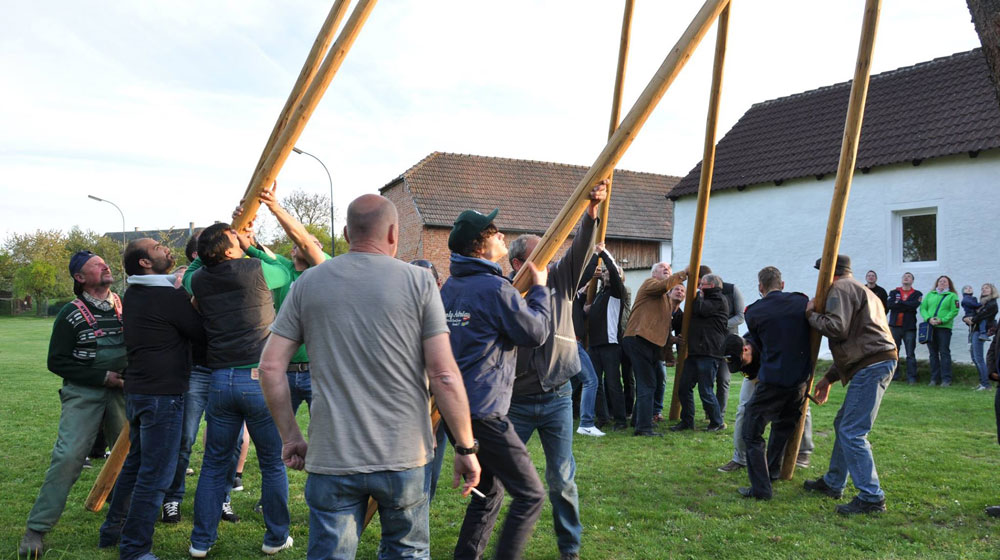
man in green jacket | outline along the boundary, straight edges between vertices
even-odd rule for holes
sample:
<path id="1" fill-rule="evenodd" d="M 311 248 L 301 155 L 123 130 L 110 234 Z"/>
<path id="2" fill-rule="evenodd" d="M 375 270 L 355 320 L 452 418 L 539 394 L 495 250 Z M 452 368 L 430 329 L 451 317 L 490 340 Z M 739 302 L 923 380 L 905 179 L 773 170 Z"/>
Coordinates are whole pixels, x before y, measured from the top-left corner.
<path id="1" fill-rule="evenodd" d="M 59 392 L 62 408 L 57 437 L 45 479 L 27 521 L 27 528 L 19 547 L 19 555 L 34 558 L 42 556 L 43 536 L 50 531 L 58 521 L 65 507 L 69 492 L 79 476 L 103 418 L 104 433 L 112 440 L 117 438 L 125 422 L 122 373 L 126 367 L 127 359 L 121 316 L 121 300 L 110 289 L 113 279 L 110 269 L 101 257 L 89 251 L 80 251 L 72 256 L 69 266 L 77 298 L 63 307 L 54 322 L 48 355 L 48 369 L 63 378 L 63 385 Z"/>

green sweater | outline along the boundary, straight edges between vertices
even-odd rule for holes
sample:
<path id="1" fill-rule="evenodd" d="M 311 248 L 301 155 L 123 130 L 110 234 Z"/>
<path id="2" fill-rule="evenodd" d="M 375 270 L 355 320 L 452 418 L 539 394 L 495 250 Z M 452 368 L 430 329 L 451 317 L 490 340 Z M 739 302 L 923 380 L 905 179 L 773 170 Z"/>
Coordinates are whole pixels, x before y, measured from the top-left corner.
<path id="1" fill-rule="evenodd" d="M 252 257 L 260 259 L 264 262 L 281 266 L 288 270 L 294 283 L 303 272 L 296 269 L 293 261 L 281 255 L 276 255 L 272 258 L 269 254 L 254 247 L 247 248 L 247 254 Z M 291 288 L 291 284 L 288 284 L 272 290 L 275 311 L 278 312 L 284 300 L 288 294 Z M 308 363 L 309 359 L 307 354 L 305 344 L 301 345 L 292 358 L 290 363 Z M 332 258 L 329 254 L 324 253 L 325 260 L 328 260 Z"/>
<path id="2" fill-rule="evenodd" d="M 65 383 L 102 387 L 108 370 L 123 372 L 127 364 L 127 356 L 124 340 L 123 327 L 114 310 L 100 311 L 82 299 L 97 321 L 98 327 L 104 331 L 104 335 L 99 340 L 77 307 L 71 303 L 66 304 L 60 311 L 54 322 L 48 355 L 47 365 L 49 370 L 63 378 Z"/>
<path id="3" fill-rule="evenodd" d="M 919 309 L 921 317 L 926 321 L 935 316 L 942 322 L 938 325 L 933 325 L 937 328 L 943 328 L 952 329 L 954 319 L 959 314 L 958 297 L 954 292 L 945 292 L 942 294 L 934 290 L 924 295 Z M 939 310 L 938 308 L 939 302 L 941 302 Z M 938 313 L 935 315 L 936 308 Z"/>

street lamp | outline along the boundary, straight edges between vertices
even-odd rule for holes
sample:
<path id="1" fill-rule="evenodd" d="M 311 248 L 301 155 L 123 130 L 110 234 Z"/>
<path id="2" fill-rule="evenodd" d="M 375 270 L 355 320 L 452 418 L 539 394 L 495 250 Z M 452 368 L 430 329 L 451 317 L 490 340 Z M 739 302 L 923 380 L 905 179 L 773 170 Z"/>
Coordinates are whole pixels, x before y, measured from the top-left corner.
<path id="1" fill-rule="evenodd" d="M 318 157 L 310 153 L 293 146 L 292 150 L 296 153 L 309 156 L 316 160 L 322 166 L 328 177 L 330 192 L 330 208 L 331 230 L 331 252 L 333 256 L 336 256 L 336 252 L 334 220 L 333 191 L 333 187 L 332 178 L 327 167 Z"/>
<path id="2" fill-rule="evenodd" d="M 126 246 L 125 241 L 125 222 L 124 215 L 121 209 L 114 203 L 109 200 L 103 199 L 93 195 L 88 195 L 89 198 L 99 202 L 105 202 L 112 205 L 118 211 L 121 216 L 122 220 L 122 238 L 123 254 L 124 256 L 125 246 Z"/>

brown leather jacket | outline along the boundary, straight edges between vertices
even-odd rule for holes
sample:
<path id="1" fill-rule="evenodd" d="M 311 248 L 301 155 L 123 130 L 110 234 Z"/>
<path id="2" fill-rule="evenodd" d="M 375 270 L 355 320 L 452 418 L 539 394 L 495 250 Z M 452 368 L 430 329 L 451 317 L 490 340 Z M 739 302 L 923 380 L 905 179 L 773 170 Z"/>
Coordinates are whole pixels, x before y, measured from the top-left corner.
<path id="1" fill-rule="evenodd" d="M 657 346 L 664 346 L 667 342 L 668 335 L 671 327 L 672 307 L 667 294 L 670 289 L 686 280 L 688 274 L 684 271 L 680 271 L 665 279 L 648 278 L 641 286 L 637 292 L 630 317 L 625 330 L 624 336 L 640 336 Z"/>
<path id="2" fill-rule="evenodd" d="M 898 359 L 897 349 L 889 329 L 885 312 L 878 297 L 848 273 L 834 281 L 827 295 L 825 312 L 821 314 L 811 311 L 807 312 L 808 321 L 812 327 L 828 338 L 834 364 L 825 376 L 831 383 L 839 379 L 845 386 L 858 370 L 881 361 Z"/>

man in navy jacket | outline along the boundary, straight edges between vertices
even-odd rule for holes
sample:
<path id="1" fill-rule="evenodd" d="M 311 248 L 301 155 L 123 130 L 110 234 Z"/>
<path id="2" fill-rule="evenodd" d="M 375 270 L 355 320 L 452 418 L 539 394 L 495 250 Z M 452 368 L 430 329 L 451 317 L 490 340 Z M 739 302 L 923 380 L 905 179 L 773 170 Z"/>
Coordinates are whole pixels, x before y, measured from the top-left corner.
<path id="1" fill-rule="evenodd" d="M 459 215 L 449 236 L 451 254 L 450 277 L 442 287 L 441 295 L 449 327 L 452 349 L 466 387 L 482 473 L 478 488 L 485 498 L 473 497 L 469 503 L 454 554 L 457 559 L 478 559 L 483 555 L 502 503 L 505 488 L 511 493 L 512 499 L 505 524 L 496 546 L 496 558 L 520 558 L 544 504 L 544 489 L 525 447 L 507 416 L 514 384 L 516 346 L 537 346 L 544 343 L 550 334 L 551 311 L 546 284 L 548 273 L 531 265 L 532 285 L 523 299 L 496 263 L 507 254 L 504 238 L 493 223 L 498 211 L 485 215 L 468 209 Z"/>

